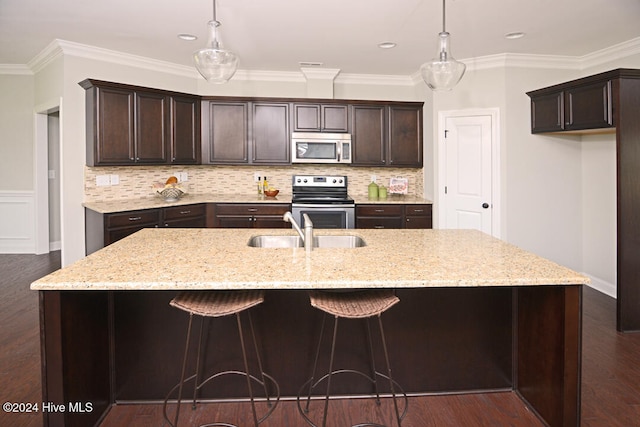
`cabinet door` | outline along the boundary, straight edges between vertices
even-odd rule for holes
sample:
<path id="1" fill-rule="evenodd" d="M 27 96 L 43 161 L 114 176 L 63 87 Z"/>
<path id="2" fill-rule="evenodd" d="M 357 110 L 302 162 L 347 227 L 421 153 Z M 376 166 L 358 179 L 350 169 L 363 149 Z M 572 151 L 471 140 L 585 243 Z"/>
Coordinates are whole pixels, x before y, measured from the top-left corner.
<path id="1" fill-rule="evenodd" d="M 140 92 L 136 92 L 136 116 L 135 125 L 136 133 L 135 156 L 136 163 L 167 163 L 168 143 L 168 130 L 166 125 L 168 117 L 168 102 L 167 97 L 161 94 Z"/>
<path id="2" fill-rule="evenodd" d="M 386 161 L 385 144 L 385 106 L 377 106 L 355 105 L 352 109 L 352 165 L 377 166 L 385 165 Z"/>
<path id="3" fill-rule="evenodd" d="M 409 106 L 389 106 L 389 131 L 387 159 L 387 165 L 397 167 L 422 167 L 423 163 L 422 146 L 422 109 Z"/>
<path id="4" fill-rule="evenodd" d="M 252 163 L 269 164 L 290 164 L 290 137 L 289 114 L 289 103 L 270 103 L 254 102 L 252 105 L 252 131 L 251 135 L 252 145 Z"/>
<path id="5" fill-rule="evenodd" d="M 200 163 L 200 149 L 201 145 L 200 130 L 200 102 L 197 98 L 181 97 L 172 96 L 170 101 L 171 119 L 170 125 L 171 131 L 170 156 L 170 160 L 172 164 L 196 164 Z"/>
<path id="6" fill-rule="evenodd" d="M 344 132 L 348 132 L 348 113 L 349 109 L 347 105 L 321 104 L 307 104 L 293 103 L 294 131 L 301 132 L 319 132 L 319 131 L 340 133 Z"/>
<path id="7" fill-rule="evenodd" d="M 604 81 L 567 89 L 565 92 L 565 130 L 576 130 L 606 128 L 613 126 L 612 115 L 611 81 Z"/>
<path id="8" fill-rule="evenodd" d="M 557 92 L 555 93 L 535 96 L 531 98 L 531 132 L 536 133 L 560 131 L 564 130 L 564 92 Z"/>
<path id="9" fill-rule="evenodd" d="M 326 132 L 334 132 L 338 133 L 343 132 L 348 132 L 348 112 L 349 110 L 347 105 L 321 105 L 321 129 Z"/>
<path id="10" fill-rule="evenodd" d="M 320 105 L 316 104 L 301 104 L 293 103 L 294 130 L 297 132 L 307 132 L 320 131 L 321 127 L 320 119 L 321 113 Z"/>
<path id="11" fill-rule="evenodd" d="M 248 106 L 247 102 L 218 102 L 212 101 L 207 104 L 208 116 L 207 114 L 208 126 L 208 141 L 205 142 L 206 146 L 206 156 L 203 160 L 204 163 L 219 164 L 244 164 L 248 163 Z"/>
<path id="12" fill-rule="evenodd" d="M 88 165 L 92 160 L 94 165 L 114 165 L 131 164 L 135 162 L 134 133 L 134 91 L 107 88 L 95 88 L 95 115 L 87 115 L 92 122 L 87 124 L 89 130 L 93 132 L 96 140 L 89 140 L 88 144 L 96 144 L 90 151 L 94 151 L 94 159 L 87 158 Z M 91 107 L 87 99 L 87 110 Z"/>

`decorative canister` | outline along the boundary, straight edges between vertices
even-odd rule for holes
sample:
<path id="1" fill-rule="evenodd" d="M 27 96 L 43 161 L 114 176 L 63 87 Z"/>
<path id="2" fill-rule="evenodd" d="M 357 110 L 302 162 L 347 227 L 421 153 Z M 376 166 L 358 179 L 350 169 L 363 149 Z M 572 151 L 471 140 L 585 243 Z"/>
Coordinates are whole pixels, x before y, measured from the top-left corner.
<path id="1" fill-rule="evenodd" d="M 379 189 L 378 185 L 374 182 L 371 182 L 368 187 L 368 198 L 371 199 L 378 199 L 379 194 L 378 193 Z"/>
<path id="2" fill-rule="evenodd" d="M 387 189 L 385 186 L 381 185 L 380 185 L 378 189 L 378 195 L 379 199 L 386 199 L 387 197 Z"/>

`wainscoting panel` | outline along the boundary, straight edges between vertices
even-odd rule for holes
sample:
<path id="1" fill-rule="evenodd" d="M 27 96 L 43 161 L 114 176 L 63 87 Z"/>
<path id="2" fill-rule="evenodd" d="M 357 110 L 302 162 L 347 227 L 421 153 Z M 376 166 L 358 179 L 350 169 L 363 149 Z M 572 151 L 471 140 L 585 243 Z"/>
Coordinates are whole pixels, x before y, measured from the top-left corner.
<path id="1" fill-rule="evenodd" d="M 35 253 L 35 224 L 34 219 L 35 211 L 34 197 L 35 195 L 33 191 L 0 191 L 0 253 Z"/>

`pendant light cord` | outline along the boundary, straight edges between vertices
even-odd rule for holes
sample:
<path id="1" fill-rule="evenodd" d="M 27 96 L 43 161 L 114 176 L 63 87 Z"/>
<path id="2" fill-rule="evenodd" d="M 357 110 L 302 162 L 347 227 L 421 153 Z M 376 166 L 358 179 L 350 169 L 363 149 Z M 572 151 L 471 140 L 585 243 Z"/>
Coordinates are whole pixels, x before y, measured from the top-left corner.
<path id="1" fill-rule="evenodd" d="M 213 5 L 213 21 L 216 21 L 217 23 L 216 14 L 216 1 L 214 0 L 212 1 Z"/>
<path id="2" fill-rule="evenodd" d="M 443 33 L 446 32 L 445 22 L 446 22 L 445 18 L 446 14 L 445 5 L 446 0 L 443 0 L 442 14 L 443 18 L 442 25 L 443 31 L 442 31 Z"/>

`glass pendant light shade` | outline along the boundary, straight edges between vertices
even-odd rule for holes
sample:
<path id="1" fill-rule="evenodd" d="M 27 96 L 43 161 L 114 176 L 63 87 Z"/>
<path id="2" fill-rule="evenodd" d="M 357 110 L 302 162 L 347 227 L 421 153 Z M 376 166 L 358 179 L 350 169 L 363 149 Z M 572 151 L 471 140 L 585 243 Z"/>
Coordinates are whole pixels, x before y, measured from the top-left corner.
<path id="1" fill-rule="evenodd" d="M 446 30 L 445 0 L 442 0 L 442 30 L 439 34 L 439 48 L 438 57 L 424 64 L 420 68 L 420 72 L 423 79 L 430 89 L 437 91 L 449 91 L 460 81 L 463 76 L 467 66 L 463 63 L 455 60 L 449 51 L 449 41 L 450 35 Z"/>
<path id="2" fill-rule="evenodd" d="M 225 83 L 232 78 L 237 69 L 239 60 L 237 55 L 230 51 L 221 48 L 217 35 L 217 28 L 221 25 L 215 18 L 215 0 L 214 1 L 214 19 L 208 22 L 209 32 L 209 39 L 206 47 L 195 52 L 194 55 L 195 66 L 199 72 L 208 82 L 220 84 Z"/>
<path id="3" fill-rule="evenodd" d="M 423 79 L 430 89 L 438 91 L 449 91 L 460 81 L 463 76 L 467 65 L 454 59 L 449 52 L 449 41 L 450 33 L 442 31 L 439 35 L 439 57 L 426 63 L 421 66 L 420 71 Z"/>

